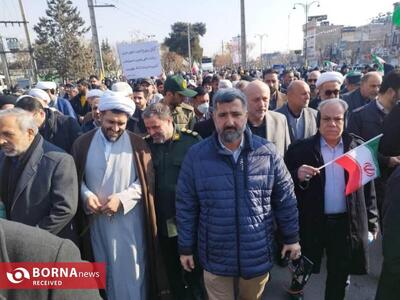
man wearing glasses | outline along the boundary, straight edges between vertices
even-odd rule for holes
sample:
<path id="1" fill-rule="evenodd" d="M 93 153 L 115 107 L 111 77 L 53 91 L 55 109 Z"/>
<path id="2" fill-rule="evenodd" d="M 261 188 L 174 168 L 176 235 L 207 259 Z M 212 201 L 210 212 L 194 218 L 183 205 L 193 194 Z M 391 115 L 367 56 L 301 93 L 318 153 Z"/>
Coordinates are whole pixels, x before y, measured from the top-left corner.
<path id="1" fill-rule="evenodd" d="M 340 99 L 325 99 L 319 106 L 318 131 L 314 136 L 290 145 L 285 156 L 285 161 L 294 181 L 296 197 L 298 201 L 300 232 L 300 241 L 302 253 L 314 263 L 314 272 L 319 273 L 322 255 L 324 249 L 327 257 L 327 276 L 325 292 L 325 300 L 335 300 L 344 299 L 346 283 L 348 275 L 353 274 L 361 275 L 368 273 L 368 231 L 375 238 L 378 230 L 375 191 L 373 181 L 349 195 L 345 195 L 346 183 L 348 179 L 343 168 L 334 163 L 320 170 L 319 167 L 333 160 L 344 153 L 360 145 L 363 141 L 343 131 L 348 106 L 346 102 Z"/>
<path id="2" fill-rule="evenodd" d="M 340 92 L 341 86 L 344 80 L 343 75 L 338 72 L 333 71 L 329 72 L 323 72 L 316 82 L 316 88 L 318 91 L 318 97 L 311 101 L 309 107 L 317 109 L 321 101 L 334 98 L 338 98 Z"/>

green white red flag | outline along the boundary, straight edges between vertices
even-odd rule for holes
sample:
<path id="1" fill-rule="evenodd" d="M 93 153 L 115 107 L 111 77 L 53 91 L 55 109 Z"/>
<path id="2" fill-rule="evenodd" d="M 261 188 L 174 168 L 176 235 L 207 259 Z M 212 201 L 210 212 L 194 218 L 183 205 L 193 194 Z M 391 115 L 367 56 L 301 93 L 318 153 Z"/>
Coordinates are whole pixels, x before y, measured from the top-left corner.
<path id="1" fill-rule="evenodd" d="M 346 196 L 354 192 L 370 181 L 380 176 L 380 171 L 377 157 L 379 142 L 382 135 L 381 134 L 361 145 L 349 151 L 335 160 L 333 162 L 343 167 L 348 172 L 348 180 L 345 192 Z"/>

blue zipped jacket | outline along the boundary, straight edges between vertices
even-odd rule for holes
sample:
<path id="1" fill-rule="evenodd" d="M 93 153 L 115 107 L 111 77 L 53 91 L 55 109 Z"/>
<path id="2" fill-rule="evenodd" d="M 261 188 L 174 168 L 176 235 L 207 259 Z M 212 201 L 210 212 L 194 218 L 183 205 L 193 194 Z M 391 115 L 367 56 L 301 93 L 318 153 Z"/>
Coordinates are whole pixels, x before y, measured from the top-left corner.
<path id="1" fill-rule="evenodd" d="M 237 162 L 234 161 L 233 156 L 223 149 L 216 134 L 191 147 L 186 156 L 182 165 L 177 185 L 176 210 L 179 252 L 184 255 L 190 255 L 198 251 L 200 262 L 204 269 L 216 275 L 241 277 L 248 279 L 264 274 L 272 268 L 272 246 L 274 235 L 273 219 L 275 219 L 282 234 L 285 244 L 291 244 L 299 241 L 298 211 L 293 182 L 281 156 L 277 154 L 274 145 L 261 137 L 256 136 L 247 128 L 244 134 L 244 144 Z"/>

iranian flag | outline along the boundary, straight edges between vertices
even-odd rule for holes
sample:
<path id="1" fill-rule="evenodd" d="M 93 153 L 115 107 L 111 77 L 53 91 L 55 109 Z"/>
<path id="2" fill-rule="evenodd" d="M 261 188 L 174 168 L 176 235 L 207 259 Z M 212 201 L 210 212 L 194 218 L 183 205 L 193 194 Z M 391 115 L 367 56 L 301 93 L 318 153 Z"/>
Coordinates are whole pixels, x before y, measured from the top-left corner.
<path id="1" fill-rule="evenodd" d="M 351 150 L 343 155 L 339 157 L 335 160 L 333 162 L 343 167 L 348 173 L 348 180 L 345 192 L 346 196 L 352 193 L 357 190 L 365 184 L 374 179 L 380 176 L 379 164 L 377 158 L 379 142 L 383 134 L 381 134 L 361 145 Z"/>

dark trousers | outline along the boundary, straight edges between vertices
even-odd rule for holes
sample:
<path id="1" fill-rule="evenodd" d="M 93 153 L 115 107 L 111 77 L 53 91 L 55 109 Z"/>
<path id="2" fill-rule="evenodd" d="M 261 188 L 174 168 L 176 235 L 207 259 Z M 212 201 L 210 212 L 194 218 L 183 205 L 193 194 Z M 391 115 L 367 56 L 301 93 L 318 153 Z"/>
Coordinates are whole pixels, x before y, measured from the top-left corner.
<path id="1" fill-rule="evenodd" d="M 378 286 L 375 300 L 398 300 L 400 297 L 400 266 L 399 262 L 389 262 L 389 263 L 384 260 L 380 277 Z"/>
<path id="2" fill-rule="evenodd" d="M 350 241 L 348 238 L 349 234 L 349 228 L 348 219 L 346 214 L 326 215 L 325 232 L 325 248 L 327 260 L 326 267 L 328 275 L 326 280 L 325 295 L 325 300 L 343 300 L 345 295 L 346 282 L 350 271 L 349 269 L 351 256 Z"/>
<path id="3" fill-rule="evenodd" d="M 325 294 L 325 300 L 342 300 L 345 296 L 345 290 L 347 278 L 349 274 L 349 269 L 351 257 L 350 241 L 348 240 L 349 230 L 348 218 L 346 214 L 336 214 L 334 215 L 327 215 L 325 224 L 324 235 L 326 238 L 325 243 L 325 247 L 327 259 L 327 276 Z"/>
<path id="4" fill-rule="evenodd" d="M 178 250 L 177 241 L 177 237 L 171 238 L 160 236 L 160 246 L 166 267 L 168 279 L 169 281 L 173 299 L 180 300 L 199 300 L 204 299 L 205 292 L 203 278 L 203 271 L 195 257 L 195 269 L 191 272 L 185 272 L 181 266 Z"/>

